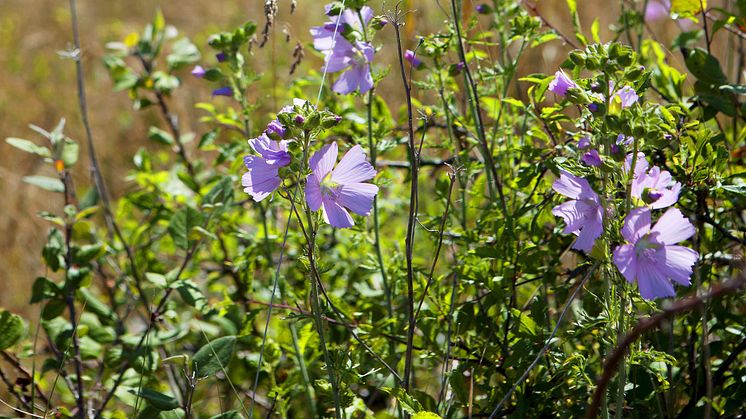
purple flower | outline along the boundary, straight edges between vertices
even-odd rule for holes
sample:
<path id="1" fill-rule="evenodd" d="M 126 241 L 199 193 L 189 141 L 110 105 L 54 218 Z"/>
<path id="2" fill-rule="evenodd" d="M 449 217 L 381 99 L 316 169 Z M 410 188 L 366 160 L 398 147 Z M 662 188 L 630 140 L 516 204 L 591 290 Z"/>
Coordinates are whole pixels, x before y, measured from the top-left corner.
<path id="1" fill-rule="evenodd" d="M 322 26 L 312 27 L 310 31 L 314 39 L 314 48 L 322 52 L 332 50 L 336 41 L 341 38 L 347 27 L 362 33 L 363 29 L 357 13 L 349 9 L 345 8 L 341 14 L 334 16 L 328 16 L 331 20 L 323 24 Z M 363 18 L 363 23 L 367 25 L 373 17 L 373 10 L 367 6 L 363 6 L 360 10 L 360 14 Z M 325 8 L 327 16 L 331 9 L 332 4 L 327 4 Z"/>
<path id="2" fill-rule="evenodd" d="M 641 199 L 653 209 L 660 209 L 668 207 L 676 203 L 678 199 L 682 184 L 675 181 L 669 171 L 661 170 L 657 165 L 650 168 L 644 154 L 639 152 L 635 164 L 631 189 L 631 195 L 636 198 Z M 632 162 L 633 156 L 631 152 L 626 158 L 624 167 L 625 172 L 629 172 Z"/>
<path id="3" fill-rule="evenodd" d="M 578 149 L 585 149 L 589 147 L 590 145 L 590 138 L 587 136 L 582 136 L 578 141 L 577 145 Z"/>
<path id="4" fill-rule="evenodd" d="M 581 159 L 585 164 L 589 166 L 596 167 L 601 166 L 602 162 L 601 158 L 597 150 L 591 149 L 583 155 Z"/>
<path id="5" fill-rule="evenodd" d="M 264 199 L 272 193 L 282 182 L 278 174 L 280 168 L 288 165 L 291 160 L 290 154 L 288 152 L 288 142 L 283 140 L 279 142 L 270 139 L 265 133 L 256 138 L 249 140 L 249 144 L 259 156 L 250 155 L 244 157 L 244 164 L 249 171 L 242 176 L 242 183 L 245 192 L 251 195 L 254 201 L 258 202 Z"/>
<path id="6" fill-rule="evenodd" d="M 486 14 L 490 12 L 491 10 L 490 6 L 484 3 L 478 4 L 475 8 L 476 11 L 481 14 Z"/>
<path id="7" fill-rule="evenodd" d="M 552 214 L 562 218 L 566 224 L 563 234 L 572 233 L 579 236 L 571 248 L 591 252 L 596 239 L 603 233 L 603 209 L 598 196 L 593 190 L 587 180 L 573 175 L 566 171 L 562 170 L 559 179 L 555 180 L 552 186 L 555 191 L 565 196 L 573 199 L 557 206 L 552 209 Z"/>
<path id="8" fill-rule="evenodd" d="M 227 59 L 227 57 L 225 53 L 221 52 L 215 55 L 215 56 L 218 62 L 225 62 Z"/>
<path id="9" fill-rule="evenodd" d="M 654 22 L 668 19 L 669 17 L 670 2 L 667 0 L 659 1 L 661 0 L 650 0 L 647 4 L 644 13 L 644 22 Z"/>
<path id="10" fill-rule="evenodd" d="M 616 145 L 620 145 L 627 146 L 633 143 L 634 141 L 634 137 L 630 136 L 626 136 L 622 134 L 619 134 L 616 140 Z"/>
<path id="11" fill-rule="evenodd" d="M 620 89 L 614 93 L 613 100 L 617 98 L 620 100 L 621 108 L 626 108 L 631 106 L 637 102 L 639 98 L 636 92 L 631 86 L 625 86 Z"/>
<path id="12" fill-rule="evenodd" d="M 212 92 L 212 96 L 227 96 L 231 97 L 233 96 L 233 92 L 231 88 L 226 86 L 227 87 L 223 87 L 216 89 Z"/>
<path id="13" fill-rule="evenodd" d="M 308 177 L 305 192 L 307 202 L 311 210 L 316 211 L 322 207 L 325 221 L 335 227 L 342 228 L 352 227 L 355 223 L 347 210 L 366 217 L 370 212 L 373 200 L 378 192 L 378 187 L 365 181 L 371 179 L 376 175 L 376 171 L 366 159 L 363 149 L 358 145 L 351 148 L 334 168 L 338 153 L 337 143 L 335 142 L 325 146 L 314 154 L 309 161 L 312 172 Z"/>
<path id="14" fill-rule="evenodd" d="M 194 67 L 194 68 L 191 72 L 191 74 L 195 77 L 199 78 L 203 78 L 206 73 L 206 71 L 202 66 L 198 65 Z"/>
<path id="15" fill-rule="evenodd" d="M 691 237 L 696 231 L 693 226 L 677 208 L 669 208 L 652 228 L 650 209 L 644 207 L 632 210 L 625 220 L 621 233 L 627 243 L 614 248 L 613 261 L 621 273 L 629 283 L 636 281 L 641 295 L 645 300 L 675 296 L 672 280 L 682 285 L 689 285 L 693 266 L 698 258 L 698 253 L 692 249 L 676 244 Z"/>
<path id="16" fill-rule="evenodd" d="M 267 126 L 265 130 L 265 134 L 269 135 L 270 133 L 275 134 L 280 137 L 284 137 L 285 133 L 285 127 L 277 120 L 272 120 Z"/>
<path id="17" fill-rule="evenodd" d="M 560 69 L 555 74 L 554 79 L 549 83 L 548 90 L 560 96 L 565 96 L 569 88 L 576 88 L 577 86 L 573 80 L 569 78 L 565 72 Z"/>
<path id="18" fill-rule="evenodd" d="M 346 8 L 339 16 L 331 16 L 332 21 L 326 22 L 323 26 L 313 27 L 310 31 L 314 39 L 314 47 L 325 55 L 325 70 L 331 72 L 344 71 L 333 85 L 332 90 L 341 94 L 348 94 L 356 90 L 364 93 L 370 90 L 373 86 L 370 64 L 373 60 L 374 52 L 373 46 L 369 42 L 357 41 L 351 42 L 344 38 L 343 34 L 345 26 L 362 33 L 363 27 L 373 18 L 373 10 L 369 7 L 365 6 L 360 9 L 360 14 L 363 19 L 361 23 L 358 14 Z M 326 5 L 327 11 L 330 10 L 331 5 Z"/>
<path id="19" fill-rule="evenodd" d="M 404 54 L 404 59 L 410 63 L 415 69 L 419 69 L 423 64 L 422 62 L 416 55 L 413 51 L 407 49 Z"/>
<path id="20" fill-rule="evenodd" d="M 337 39 L 335 46 L 331 53 L 327 55 L 326 66 L 327 64 L 327 71 L 334 72 L 345 70 L 339 77 L 332 86 L 332 90 L 337 93 L 344 94 L 349 94 L 358 89 L 362 94 L 373 88 L 373 80 L 370 65 L 373 59 L 374 53 L 374 49 L 370 43 L 360 41 L 356 41 L 354 45 L 343 39 Z"/>

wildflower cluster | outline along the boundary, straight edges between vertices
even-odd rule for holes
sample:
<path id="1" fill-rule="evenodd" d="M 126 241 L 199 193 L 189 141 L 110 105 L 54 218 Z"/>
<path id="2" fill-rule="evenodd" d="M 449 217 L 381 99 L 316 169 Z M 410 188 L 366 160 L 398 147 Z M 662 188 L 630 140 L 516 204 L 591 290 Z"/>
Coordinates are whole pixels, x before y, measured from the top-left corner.
<path id="1" fill-rule="evenodd" d="M 571 248 L 604 258 L 608 244 L 615 243 L 612 259 L 619 272 L 630 283 L 636 282 L 642 298 L 649 299 L 675 296 L 672 281 L 682 285 L 689 285 L 693 266 L 698 258 L 698 252 L 677 244 L 694 235 L 694 228 L 678 209 L 672 207 L 678 200 L 682 185 L 667 171 L 656 165 L 651 166 L 641 149 L 646 146 L 641 139 L 625 133 L 614 134 L 609 129 L 610 123 L 621 124 L 644 106 L 636 89 L 623 81 L 633 81 L 642 74 L 633 64 L 634 56 L 623 49 L 614 47 L 601 49 L 607 57 L 615 56 L 614 61 L 623 63 L 620 69 L 621 77 L 613 71 L 605 72 L 594 78 L 576 81 L 563 70 L 557 71 L 546 88 L 557 96 L 586 107 L 584 116 L 585 130 L 577 135 L 579 138 L 575 146 L 586 176 L 579 176 L 561 168 L 559 177 L 551 186 L 556 192 L 571 199 L 553 208 L 552 213 L 565 221 L 564 232 L 578 236 Z M 652 210 L 668 209 L 651 228 Z M 589 67 L 582 53 L 576 52 L 574 62 L 582 62 L 585 67 L 599 68 L 592 63 Z M 615 229 L 621 216 L 624 221 L 619 231 Z M 595 59 L 598 55 L 596 51 L 584 55 Z M 595 179 L 596 189 L 590 184 Z"/>
<path id="2" fill-rule="evenodd" d="M 284 178 L 297 182 L 305 181 L 305 201 L 312 211 L 322 210 L 324 221 L 334 227 L 343 228 L 353 227 L 354 222 L 348 211 L 364 216 L 370 213 L 373 200 L 378 191 L 378 186 L 365 182 L 375 177 L 376 171 L 367 160 L 362 148 L 357 144 L 346 152 L 337 165 L 338 147 L 336 142 L 324 145 L 306 161 L 308 154 L 320 132 L 339 123 L 342 118 L 325 111 L 319 112 L 307 100 L 295 99 L 293 105 L 282 108 L 275 119 L 269 123 L 261 136 L 249 140 L 249 145 L 258 155 L 244 156 L 244 164 L 247 170 L 241 179 L 245 192 L 258 202 L 268 197 L 282 185 Z M 281 169 L 291 164 L 294 158 L 291 145 L 303 155 L 296 156 L 298 172 L 286 170 L 281 173 Z"/>

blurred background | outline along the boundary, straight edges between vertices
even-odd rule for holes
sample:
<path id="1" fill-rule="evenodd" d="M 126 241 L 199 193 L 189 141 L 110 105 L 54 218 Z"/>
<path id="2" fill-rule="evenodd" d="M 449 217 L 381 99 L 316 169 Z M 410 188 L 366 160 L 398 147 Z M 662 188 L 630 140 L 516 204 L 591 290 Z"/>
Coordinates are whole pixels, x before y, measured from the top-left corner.
<path id="1" fill-rule="evenodd" d="M 151 19 L 157 7 L 161 8 L 167 22 L 193 41 L 203 51 L 203 61 L 215 63 L 206 42 L 210 34 L 233 29 L 247 20 L 254 20 L 260 28 L 264 25 L 263 0 L 221 0 L 208 2 L 200 0 L 78 0 L 79 23 L 90 115 L 94 139 L 110 192 L 115 199 L 128 187 L 126 175 L 132 166 L 131 159 L 138 148 L 151 146 L 146 134 L 149 124 L 158 124 L 160 116 L 153 110 L 134 111 L 125 92 L 112 92 L 112 83 L 102 62 L 107 42 L 120 41 L 130 32 L 139 32 Z M 27 126 L 32 123 L 50 131 L 62 117 L 67 119 L 65 134 L 82 142 L 84 138 L 78 110 L 74 62 L 58 53 L 69 49 L 72 42 L 70 14 L 68 0 L 0 0 L 0 138 L 18 137 L 40 142 L 44 140 Z M 21 181 L 25 175 L 54 175 L 32 155 L 18 151 L 2 141 L 0 147 L 0 305 L 27 318 L 35 318 L 38 307 L 27 305 L 34 277 L 46 274 L 39 254 L 50 224 L 36 215 L 41 210 L 58 210 L 61 204 L 56 196 Z M 279 11 L 271 40 L 264 49 L 255 48 L 251 66 L 263 77 L 252 89 L 258 103 L 282 105 L 291 79 L 321 68 L 322 60 L 312 49 L 309 28 L 325 21 L 321 1 L 298 0 L 296 12 L 290 13 L 291 0 L 279 0 Z M 418 34 L 427 34 L 444 29 L 451 3 L 446 0 L 410 0 L 403 2 L 402 9 L 413 11 L 406 16 L 405 39 L 408 47 L 415 47 Z M 211 86 L 190 76 L 187 68 L 180 75 L 185 85 L 169 103 L 180 116 L 182 129 L 200 132 L 200 111 L 193 108 L 194 103 L 210 100 Z M 614 0 L 577 0 L 578 8 L 584 29 L 599 17 L 602 41 L 610 40 L 609 26 L 617 20 L 623 6 L 641 8 L 643 2 L 622 2 Z M 538 72 L 553 73 L 571 48 L 558 39 L 526 54 L 519 75 Z M 561 32 L 572 37 L 572 28 L 565 0 L 543 0 L 525 6 L 536 11 Z M 376 68 L 381 69 L 394 63 L 393 30 L 386 28 L 377 35 L 376 44 L 384 49 L 377 55 Z M 400 102 L 400 80 L 391 73 L 377 92 L 394 106 Z M 648 28 L 666 46 L 679 30 L 675 22 L 668 20 Z M 292 50 L 298 41 L 305 47 L 305 59 L 293 77 L 288 74 Z M 76 185 L 90 187 L 86 157 L 83 153 L 75 170 Z M 370 1 L 377 15 L 382 13 L 383 1 Z M 463 0 L 467 16 L 477 2 Z M 396 2 L 388 0 L 384 6 L 390 9 Z M 273 112 L 278 109 L 266 108 L 259 112 Z M 672 54 L 672 59 L 680 61 L 680 54 Z"/>

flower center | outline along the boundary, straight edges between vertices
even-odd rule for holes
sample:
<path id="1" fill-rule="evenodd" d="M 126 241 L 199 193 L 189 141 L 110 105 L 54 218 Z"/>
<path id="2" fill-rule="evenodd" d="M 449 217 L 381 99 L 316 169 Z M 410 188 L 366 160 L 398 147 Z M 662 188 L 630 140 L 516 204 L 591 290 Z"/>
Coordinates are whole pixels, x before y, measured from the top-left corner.
<path id="1" fill-rule="evenodd" d="M 328 173 L 323 179 L 320 183 L 320 189 L 322 194 L 334 198 L 336 198 L 338 194 L 338 190 L 340 186 L 338 183 L 331 179 L 331 173 Z"/>
<path id="2" fill-rule="evenodd" d="M 649 233 L 640 239 L 634 244 L 637 257 L 642 257 L 651 258 L 657 249 L 659 249 L 662 245 L 658 243 L 651 239 L 651 234 Z"/>

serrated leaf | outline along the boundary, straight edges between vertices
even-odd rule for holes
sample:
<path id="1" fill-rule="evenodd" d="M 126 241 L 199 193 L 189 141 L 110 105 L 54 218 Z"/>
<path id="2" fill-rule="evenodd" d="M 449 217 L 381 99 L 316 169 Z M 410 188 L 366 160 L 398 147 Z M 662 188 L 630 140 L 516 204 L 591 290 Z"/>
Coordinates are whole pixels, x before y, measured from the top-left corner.
<path id="1" fill-rule="evenodd" d="M 412 396 L 407 393 L 403 388 L 385 388 L 384 386 L 381 390 L 395 397 L 401 406 L 404 411 L 408 413 L 413 415 L 423 411 L 423 408 L 419 401 Z"/>
<path id="2" fill-rule="evenodd" d="M 4 350 L 9 348 L 17 343 L 22 339 L 26 332 L 24 323 L 21 317 L 11 313 L 6 310 L 2 310 L 0 313 L 0 350 Z"/>
<path id="3" fill-rule="evenodd" d="M 44 176 L 23 176 L 23 181 L 30 184 L 52 192 L 64 192 L 65 188 L 63 182 L 58 179 L 50 177 Z"/>
<path id="4" fill-rule="evenodd" d="M 201 225 L 203 218 L 202 214 L 194 208 L 187 206 L 178 211 L 172 218 L 168 226 L 168 230 L 176 246 L 183 249 L 187 249 L 189 246 L 189 236 L 193 228 Z"/>
<path id="5" fill-rule="evenodd" d="M 237 338 L 234 336 L 225 336 L 209 342 L 200 349 L 193 357 L 193 367 L 196 374 L 197 378 L 204 378 L 223 370 L 230 362 L 234 351 Z"/>
<path id="6" fill-rule="evenodd" d="M 4 141 L 10 145 L 18 149 L 29 153 L 38 155 L 42 157 L 50 157 L 52 152 L 46 147 L 40 146 L 31 141 L 19 138 L 9 137 Z"/>

